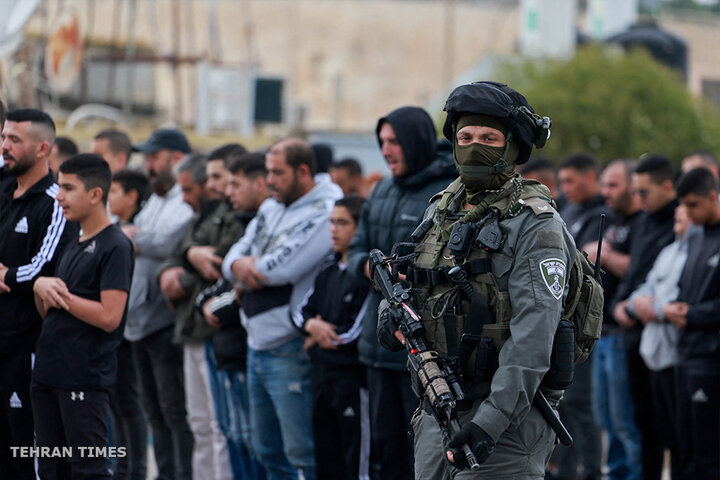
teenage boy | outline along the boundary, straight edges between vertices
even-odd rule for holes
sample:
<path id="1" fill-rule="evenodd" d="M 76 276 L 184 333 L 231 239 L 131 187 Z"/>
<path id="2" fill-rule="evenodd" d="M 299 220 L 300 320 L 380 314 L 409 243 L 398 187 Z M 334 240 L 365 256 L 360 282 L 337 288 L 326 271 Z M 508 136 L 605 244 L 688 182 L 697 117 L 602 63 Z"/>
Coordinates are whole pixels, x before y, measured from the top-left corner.
<path id="1" fill-rule="evenodd" d="M 718 201 L 718 182 L 707 168 L 697 168 L 686 173 L 677 183 L 677 193 L 692 222 L 703 229 L 688 239 L 688 256 L 678 284 L 679 288 L 678 301 L 670 303 L 663 308 L 663 317 L 679 329 L 678 350 L 678 363 L 676 367 L 676 424 L 678 440 L 680 479 L 720 479 L 720 428 L 720 321 L 720 271 L 718 267 L 720 255 L 720 205 Z"/>
<path id="2" fill-rule="evenodd" d="M 313 429 L 318 479 L 369 479 L 369 455 L 370 445 L 368 392 L 366 386 L 364 365 L 358 361 L 357 342 L 366 308 L 369 289 L 365 286 L 357 287 L 348 278 L 347 268 L 349 245 L 355 232 L 364 199 L 357 195 L 349 195 L 336 202 L 330 217 L 332 246 L 334 253 L 334 260 L 319 272 L 307 303 L 301 308 L 299 320 L 305 333 L 309 335 L 305 343 L 313 366 Z"/>
<path id="3" fill-rule="evenodd" d="M 152 192 L 150 181 L 147 175 L 140 171 L 125 169 L 114 173 L 112 177 L 112 181 L 108 195 L 108 201 L 110 213 L 117 216 L 119 225 L 131 224 L 135 216 L 139 211 Z"/>
<path id="4" fill-rule="evenodd" d="M 111 176 L 108 164 L 99 156 L 92 154 L 74 156 L 60 166 L 58 201 L 67 220 L 78 222 L 83 232 L 77 241 L 71 242 L 61 256 L 56 272 L 58 277 L 40 277 L 33 287 L 36 306 L 44 320 L 37 346 L 31 393 L 34 416 L 37 447 L 70 447 L 67 457 L 42 456 L 38 458 L 40 477 L 44 479 L 79 478 L 111 478 L 107 457 L 109 405 L 109 391 L 115 382 L 116 368 L 115 350 L 121 342 L 134 263 L 133 245 L 117 226 L 113 225 L 108 215 L 106 205 Z M 119 457 L 124 451 L 116 450 Z"/>
<path id="5" fill-rule="evenodd" d="M 126 447 L 126 456 L 118 457 L 114 469 L 115 479 L 144 480 L 147 476 L 147 442 L 148 438 L 147 419 L 141 405 L 139 382 L 135 368 L 131 344 L 124 338 L 117 350 L 117 381 L 110 397 L 117 446 Z M 152 192 L 149 177 L 140 171 L 126 169 L 114 172 L 108 196 L 108 203 L 111 214 L 117 217 L 118 226 L 131 225 L 134 218 Z"/>

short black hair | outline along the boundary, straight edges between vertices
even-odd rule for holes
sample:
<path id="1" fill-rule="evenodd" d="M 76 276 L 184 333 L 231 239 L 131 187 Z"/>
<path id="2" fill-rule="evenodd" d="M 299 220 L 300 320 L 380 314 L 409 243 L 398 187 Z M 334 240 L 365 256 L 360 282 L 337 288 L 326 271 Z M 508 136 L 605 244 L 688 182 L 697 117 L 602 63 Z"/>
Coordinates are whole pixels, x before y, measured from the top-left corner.
<path id="1" fill-rule="evenodd" d="M 330 169 L 342 169 L 346 170 L 351 177 L 356 177 L 362 175 L 362 168 L 359 162 L 354 158 L 350 157 L 346 157 L 332 165 Z"/>
<path id="2" fill-rule="evenodd" d="M 77 145 L 71 138 L 64 136 L 59 136 L 55 138 L 55 145 L 57 146 L 58 152 L 61 156 L 66 157 L 77 155 L 79 152 Z"/>
<path id="3" fill-rule="evenodd" d="M 87 153 L 73 156 L 61 164 L 59 168 L 60 173 L 76 175 L 82 182 L 86 190 L 98 187 L 101 188 L 103 205 L 107 203 L 107 198 L 111 183 L 112 177 L 109 165 L 101 156 L 95 154 Z"/>
<path id="4" fill-rule="evenodd" d="M 632 174 L 636 171 L 638 164 L 637 160 L 628 158 L 621 158 L 613 160 L 609 163 L 603 168 L 603 172 L 614 165 L 618 165 L 622 166 L 625 172 L 626 180 L 629 186 L 632 181 Z"/>
<path id="5" fill-rule="evenodd" d="M 639 174 L 648 174 L 653 182 L 659 185 L 667 181 L 674 183 L 676 175 L 676 169 L 667 157 L 657 154 L 646 154 L 640 157 L 640 161 L 634 173 Z"/>
<path id="6" fill-rule="evenodd" d="M 208 161 L 222 160 L 226 168 L 229 169 L 233 157 L 235 157 L 247 153 L 247 149 L 242 145 L 238 143 L 229 143 L 212 150 L 208 156 Z"/>
<path id="7" fill-rule="evenodd" d="M 7 109 L 6 111 L 6 108 L 5 103 L 0 98 L 0 131 L 2 128 L 2 124 L 3 126 L 6 118 Z"/>
<path id="8" fill-rule="evenodd" d="M 311 145 L 315 157 L 316 165 L 316 169 L 317 173 L 326 173 L 331 166 L 333 162 L 333 150 L 330 144 L 323 143 L 315 143 Z"/>
<path id="9" fill-rule="evenodd" d="M 568 156 L 564 159 L 559 167 L 560 170 L 568 168 L 572 168 L 582 173 L 592 172 L 597 173 L 598 169 L 598 162 L 594 156 L 585 152 L 577 152 L 579 153 L 574 153 Z"/>
<path id="10" fill-rule="evenodd" d="M 700 167 L 687 172 L 678 179 L 676 187 L 678 198 L 682 198 L 691 193 L 703 197 L 707 196 L 713 191 L 716 195 L 718 191 L 718 182 L 714 175 L 705 167 Z"/>
<path id="11" fill-rule="evenodd" d="M 122 169 L 113 174 L 112 178 L 112 182 L 117 182 L 126 194 L 133 190 L 137 192 L 137 198 L 136 211 L 140 210 L 144 203 L 152 193 L 152 189 L 149 177 L 141 171 L 129 169 Z"/>
<path id="12" fill-rule="evenodd" d="M 261 176 L 263 177 L 267 176 L 267 170 L 265 162 L 265 156 L 260 153 L 245 153 L 231 157 L 231 164 L 229 169 L 232 174 L 236 174 L 241 173 L 247 177 L 253 179 Z"/>
<path id="13" fill-rule="evenodd" d="M 18 109 L 8 112 L 6 116 L 6 121 L 21 122 L 30 122 L 33 124 L 39 124 L 45 126 L 52 134 L 48 141 L 54 142 L 55 138 L 56 130 L 54 122 L 50 116 L 42 110 L 30 108 L 25 108 L 23 109 Z"/>
<path id="14" fill-rule="evenodd" d="M 364 204 L 366 200 L 362 197 L 356 194 L 350 194 L 340 199 L 335 202 L 335 206 L 342 207 L 346 208 L 350 214 L 354 221 L 356 226 L 358 224 L 360 215 Z"/>
<path id="15" fill-rule="evenodd" d="M 114 154 L 125 153 L 129 159 L 132 153 L 132 143 L 128 135 L 124 132 L 117 129 L 110 128 L 101 131 L 95 135 L 94 140 L 100 140 L 104 139 L 108 141 L 109 148 Z"/>
<path id="16" fill-rule="evenodd" d="M 533 156 L 527 163 L 521 166 L 519 170 L 521 175 L 525 176 L 524 175 L 536 172 L 545 171 L 551 171 L 555 174 L 555 167 L 553 163 L 547 158 L 542 156 Z"/>

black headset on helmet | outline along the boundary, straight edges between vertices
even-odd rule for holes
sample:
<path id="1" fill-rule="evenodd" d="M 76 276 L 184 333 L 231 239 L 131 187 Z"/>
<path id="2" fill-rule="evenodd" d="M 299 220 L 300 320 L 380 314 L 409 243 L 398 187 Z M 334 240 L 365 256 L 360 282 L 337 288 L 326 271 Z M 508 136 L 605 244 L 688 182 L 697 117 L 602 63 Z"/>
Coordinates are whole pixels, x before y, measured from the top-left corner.
<path id="1" fill-rule="evenodd" d="M 508 141 L 515 141 L 519 146 L 519 154 L 514 164 L 522 164 L 528 161 L 533 147 L 542 148 L 550 136 L 551 121 L 549 117 L 536 114 L 523 95 L 506 85 L 496 82 L 486 81 L 458 86 L 452 91 L 447 100 L 444 109 L 447 115 L 443 128 L 443 135 L 454 144 L 455 131 L 459 117 L 463 114 L 479 114 L 495 117 L 507 126 L 510 133 Z"/>

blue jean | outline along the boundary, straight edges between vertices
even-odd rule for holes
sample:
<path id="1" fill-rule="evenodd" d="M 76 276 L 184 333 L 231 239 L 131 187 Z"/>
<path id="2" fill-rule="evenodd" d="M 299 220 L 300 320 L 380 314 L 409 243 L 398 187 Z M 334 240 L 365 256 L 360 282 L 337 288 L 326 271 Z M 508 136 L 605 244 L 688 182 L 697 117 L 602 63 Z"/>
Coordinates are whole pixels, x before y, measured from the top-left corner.
<path id="1" fill-rule="evenodd" d="M 210 382 L 215 410 L 219 427 L 227 439 L 229 456 L 234 478 L 238 480 L 246 479 L 265 480 L 264 470 L 255 457 L 251 444 L 248 395 L 245 371 L 227 370 L 217 370 L 211 342 L 206 342 L 208 363 L 214 367 L 211 371 Z"/>
<path id="2" fill-rule="evenodd" d="M 294 480 L 301 478 L 308 480 L 316 480 L 316 474 L 312 425 L 312 373 L 310 361 L 302 347 L 304 339 L 296 338 L 274 349 L 259 351 L 248 348 L 248 385 L 250 406 L 251 431 L 253 447 L 260 461 L 265 468 L 268 480 Z"/>
<path id="3" fill-rule="evenodd" d="M 635 422 L 633 401 L 630 393 L 626 354 L 621 333 L 605 333 L 594 347 L 593 384 L 593 407 L 597 421 L 607 431 L 608 443 L 607 465 L 609 470 L 609 479 L 617 479 L 638 480 L 642 479 L 642 464 L 640 432 Z"/>

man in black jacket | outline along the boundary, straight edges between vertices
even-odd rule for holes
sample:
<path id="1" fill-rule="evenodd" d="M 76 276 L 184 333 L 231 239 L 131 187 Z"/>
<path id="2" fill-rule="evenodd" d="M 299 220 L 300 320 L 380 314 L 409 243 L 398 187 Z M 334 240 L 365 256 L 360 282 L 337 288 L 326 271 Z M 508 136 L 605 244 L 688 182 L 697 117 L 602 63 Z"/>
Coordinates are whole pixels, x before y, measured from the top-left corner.
<path id="1" fill-rule="evenodd" d="M 584 362 L 576 364 L 573 383 L 565 392 L 559 408 L 560 416 L 575 440 L 571 447 L 557 446 L 553 459 L 558 462 L 557 479 L 571 479 L 576 477 L 578 467 L 582 466 L 583 478 L 591 480 L 600 479 L 601 473 L 601 432 L 594 418 L 592 408 L 592 381 L 593 355 Z M 576 153 L 567 157 L 559 167 L 558 175 L 561 188 L 567 200 L 559 212 L 564 221 L 577 246 L 581 247 L 592 242 L 597 242 L 601 215 L 610 213 L 601 194 L 601 186 L 598 180 L 598 164 L 594 157 L 585 153 Z"/>
<path id="2" fill-rule="evenodd" d="M 633 189 L 638 196 L 643 213 L 637 221 L 633 230 L 630 251 L 630 264 L 618 287 L 611 303 L 611 311 L 617 323 L 623 327 L 623 338 L 626 349 L 631 392 L 635 408 L 636 421 L 641 434 L 643 478 L 647 480 L 659 480 L 662 472 L 663 448 L 655 419 L 652 412 L 652 394 L 647 366 L 639 355 L 639 346 L 642 329 L 642 323 L 628 314 L 625 308 L 630 295 L 645 279 L 660 251 L 674 240 L 674 211 L 678 204 L 673 183 L 675 174 L 675 169 L 668 159 L 659 155 L 649 155 L 641 161 L 633 175 Z"/>
<path id="3" fill-rule="evenodd" d="M 395 242 L 410 242 L 410 235 L 421 221 L 432 195 L 445 188 L 457 175 L 453 165 L 451 148 L 438 150 L 436 130 L 431 118 L 423 109 L 416 107 L 400 107 L 379 120 L 376 130 L 379 145 L 393 176 L 379 182 L 363 209 L 356 233 L 350 245 L 349 272 L 359 284 L 369 285 L 368 254 L 374 248 L 378 248 L 388 255 Z M 358 345 L 359 358 L 368 368 L 368 384 L 371 414 L 371 478 L 387 480 L 412 478 L 413 464 L 412 446 L 406 434 L 411 416 L 417 405 L 417 399 L 411 389 L 405 365 L 406 352 L 390 352 L 380 347 L 376 337 L 377 311 L 381 296 L 378 292 L 372 292 Z"/>
<path id="4" fill-rule="evenodd" d="M 704 168 L 697 168 L 684 175 L 677 183 L 678 196 L 685 207 L 691 220 L 703 228 L 688 239 L 688 257 L 680 279 L 678 301 L 668 304 L 663 310 L 663 316 L 681 330 L 678 345 L 679 362 L 676 368 L 676 387 L 677 397 L 676 422 L 678 437 L 680 479 L 720 479 L 720 429 L 720 315 L 720 271 L 718 267 L 720 255 L 720 206 L 718 202 L 718 183 L 710 171 Z"/>
<path id="5" fill-rule="evenodd" d="M 32 447 L 34 443 L 32 414 L 29 393 L 31 374 L 32 356 L 40 331 L 41 319 L 34 305 L 33 284 L 40 275 L 52 275 L 59 254 L 68 241 L 77 237 L 78 229 L 75 223 L 67 223 L 55 197 L 59 190 L 48 164 L 48 156 L 54 142 L 55 130 L 54 121 L 44 112 L 33 109 L 22 109 L 9 112 L 2 132 L 5 179 L 0 183 L 0 290 L 0 408 L 0 470 L 6 478 L 35 479 L 34 458 L 11 458 L 10 446 Z"/>

